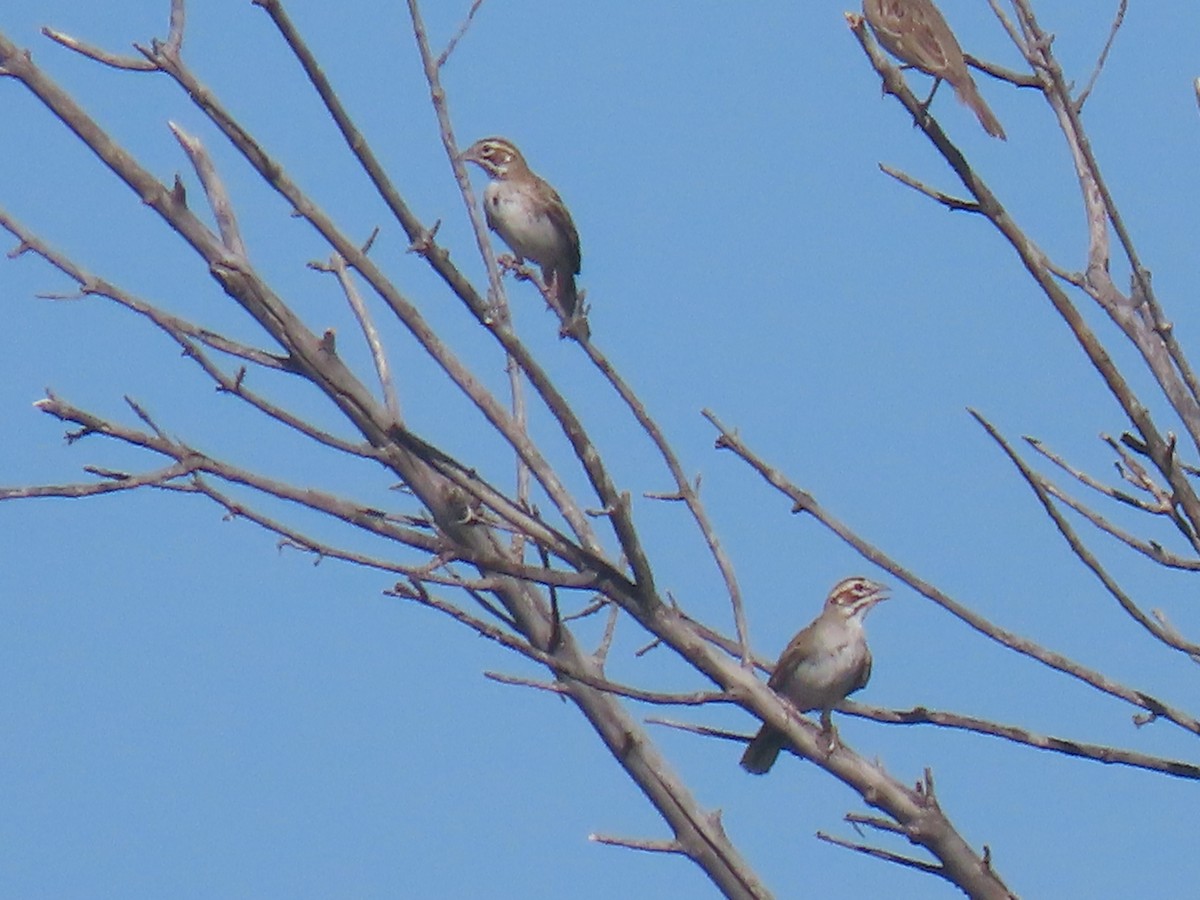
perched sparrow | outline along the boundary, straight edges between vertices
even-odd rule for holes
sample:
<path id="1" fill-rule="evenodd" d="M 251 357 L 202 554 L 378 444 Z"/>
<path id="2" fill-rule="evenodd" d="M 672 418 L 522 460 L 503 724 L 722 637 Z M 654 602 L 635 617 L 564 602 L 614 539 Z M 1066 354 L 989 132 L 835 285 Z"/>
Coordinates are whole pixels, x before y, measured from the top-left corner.
<path id="1" fill-rule="evenodd" d="M 518 149 L 505 138 L 493 137 L 479 140 L 461 154 L 461 159 L 478 164 L 492 179 L 484 190 L 484 209 L 488 226 L 500 236 L 521 262 L 528 257 L 541 267 L 544 282 L 568 319 L 576 314 L 577 298 L 574 276 L 580 272 L 581 258 L 579 237 L 568 210 L 556 191 L 530 169 Z"/>
<path id="2" fill-rule="evenodd" d="M 863 0 L 863 12 L 880 44 L 903 63 L 916 68 L 936 78 L 935 87 L 942 80 L 949 82 L 959 99 L 973 110 L 987 133 L 1002 140 L 1007 139 L 1004 130 L 981 96 L 972 78 L 957 40 L 942 15 L 931 0 Z"/>
<path id="3" fill-rule="evenodd" d="M 871 672 L 872 658 L 865 639 L 863 620 L 869 609 L 888 596 L 888 589 L 863 577 L 851 577 L 841 581 L 832 589 L 819 616 L 793 638 L 781 655 L 767 684 L 777 693 L 787 698 L 802 712 L 821 710 L 822 730 L 830 736 L 831 750 L 835 740 L 830 714 L 832 709 L 850 694 L 866 686 Z M 772 766 L 787 740 L 782 733 L 764 724 L 748 746 L 741 760 L 742 767 L 754 774 L 765 774 Z"/>

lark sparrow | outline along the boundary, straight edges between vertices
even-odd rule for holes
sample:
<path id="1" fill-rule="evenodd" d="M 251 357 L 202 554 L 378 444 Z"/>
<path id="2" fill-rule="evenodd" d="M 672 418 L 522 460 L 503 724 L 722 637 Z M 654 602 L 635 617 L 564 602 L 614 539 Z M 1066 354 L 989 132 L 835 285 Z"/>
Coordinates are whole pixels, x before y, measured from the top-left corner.
<path id="1" fill-rule="evenodd" d="M 574 276 L 580 272 L 581 256 L 579 237 L 569 212 L 557 192 L 530 169 L 522 155 L 512 142 L 499 137 L 478 140 L 461 155 L 461 159 L 478 164 L 491 179 L 483 193 L 485 217 L 489 227 L 499 235 L 516 256 L 519 263 L 528 257 L 540 266 L 544 282 L 568 319 L 575 317 L 578 301 Z"/>
<path id="2" fill-rule="evenodd" d="M 967 66 L 961 48 L 943 16 L 931 0 L 863 0 L 863 12 L 880 44 L 903 63 L 916 68 L 935 78 L 935 91 L 938 82 L 945 80 L 953 87 L 958 98 L 973 110 L 987 133 L 1002 140 L 1007 139 L 1003 128 L 981 96 Z"/>
<path id="3" fill-rule="evenodd" d="M 822 729 L 830 738 L 831 750 L 835 741 L 830 711 L 850 694 L 866 686 L 871 673 L 872 657 L 866 642 L 863 619 L 872 606 L 888 597 L 888 589 L 863 577 L 851 577 L 841 581 L 831 590 L 818 617 L 794 637 L 782 653 L 768 682 L 772 690 L 789 699 L 800 712 L 820 710 Z M 771 768 L 787 740 L 782 733 L 768 725 L 763 725 L 747 747 L 741 759 L 741 766 L 753 774 L 764 774 Z"/>

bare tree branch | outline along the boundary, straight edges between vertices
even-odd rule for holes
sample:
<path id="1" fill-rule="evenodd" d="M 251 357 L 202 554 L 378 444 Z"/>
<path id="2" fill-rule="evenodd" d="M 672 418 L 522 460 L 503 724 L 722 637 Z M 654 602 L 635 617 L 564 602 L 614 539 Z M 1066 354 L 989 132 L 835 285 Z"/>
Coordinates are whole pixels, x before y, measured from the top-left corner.
<path id="1" fill-rule="evenodd" d="M 724 426 L 710 410 L 702 413 L 719 432 L 717 447 L 730 450 L 756 470 L 766 481 L 794 502 L 793 513 L 806 512 L 838 536 L 867 560 L 881 567 L 979 632 L 1000 644 L 1090 685 L 1099 691 L 1121 699 L 1171 721 L 1190 732 L 1200 734 L 1200 721 L 1179 709 L 1165 704 L 1144 692 L 1121 685 L 1098 672 L 1042 647 L 1034 642 L 999 627 L 972 610 L 958 603 L 866 541 L 821 507 L 813 496 L 797 487 L 759 457 L 733 432 Z"/>
<path id="2" fill-rule="evenodd" d="M 1123 22 L 1127 7 L 1127 0 L 1120 0 L 1109 34 L 1097 59 L 1094 69 L 1085 86 L 1080 92 L 1075 103 L 1076 112 L 1082 112 L 1084 106 L 1095 86 L 1104 67 L 1105 63 L 1114 43 L 1118 32 Z"/>
<path id="3" fill-rule="evenodd" d="M 1185 641 L 1179 634 L 1164 628 L 1162 624 L 1142 611 L 1108 573 L 1093 554 L 1085 548 L 1075 532 L 1054 505 L 1049 495 L 1036 476 L 994 426 L 975 410 L 968 411 L 983 427 L 1009 458 L 1035 493 L 1057 528 L 1081 562 L 1095 574 L 1105 588 L 1117 601 L 1130 617 L 1166 646 L 1186 654 L 1195 662 L 1200 662 L 1200 645 Z"/>
<path id="4" fill-rule="evenodd" d="M 164 458 L 165 467 L 135 474 L 91 465 L 95 483 L 2 488 L 0 500 L 52 496 L 80 497 L 144 487 L 198 495 L 278 536 L 280 546 L 401 576 L 389 594 L 433 608 L 540 667 L 541 678 L 487 673 L 492 679 L 549 691 L 574 703 L 615 759 L 663 817 L 672 838 L 649 840 L 593 835 L 595 841 L 690 858 L 730 898 L 770 896 L 712 812 L 703 808 L 621 701 L 686 707 L 733 703 L 785 735 L 791 750 L 856 791 L 880 815 L 846 817 L 849 823 L 904 837 L 934 855 L 931 863 L 819 833 L 823 840 L 947 879 L 972 897 L 1011 897 L 987 850 L 973 851 L 939 807 L 930 770 L 913 787 L 844 745 L 831 748 L 814 722 L 798 714 L 752 671 L 766 666 L 749 647 L 741 589 L 715 526 L 665 433 L 585 329 L 566 330 L 623 401 L 666 465 L 676 487 L 653 496 L 685 502 L 725 584 L 737 637 L 732 639 L 659 594 L 649 548 L 632 515 L 632 490 L 620 487 L 570 399 L 514 329 L 500 270 L 461 163 L 441 73 L 475 19 L 483 0 L 474 0 L 444 50 L 435 57 L 416 0 L 407 4 L 442 142 L 491 282 L 486 297 L 453 266 L 437 238 L 440 222 L 427 227 L 410 211 L 277 0 L 257 0 L 301 65 L 359 165 L 404 230 L 410 246 L 472 316 L 493 355 L 472 370 L 368 254 L 326 215 L 183 61 L 184 2 L 172 0 L 169 37 L 138 48 L 143 59 L 120 57 L 49 29 L 51 40 L 104 65 L 164 73 L 328 245 L 334 273 L 367 339 L 379 388 L 344 364 L 333 329 L 306 325 L 252 265 L 232 206 L 203 145 L 172 125 L 200 180 L 216 221 L 215 233 L 189 207 L 183 180 L 164 185 L 104 131 L 23 52 L 0 33 L 0 72 L 23 84 L 188 245 L 225 294 L 262 326 L 266 351 L 181 319 L 84 271 L 0 211 L 0 222 L 20 243 L 11 255 L 34 252 L 76 283 L 79 297 L 108 297 L 164 332 L 218 387 L 296 433 L 340 452 L 339 459 L 383 465 L 404 490 L 405 513 L 390 512 L 314 487 L 292 485 L 211 456 L 173 435 L 175 427 L 130 398 L 127 404 L 144 426 L 131 427 L 48 396 L 38 408 L 71 424 L 67 442 L 100 435 Z M 1181 422 L 1200 451 L 1200 391 L 1087 141 L 1080 112 L 1109 56 L 1126 9 L 1123 0 L 1088 85 L 1074 98 L 1028 0 L 1012 0 L 1013 19 L 988 1 L 1030 67 L 1030 74 L 971 59 L 971 65 L 1017 87 L 1035 88 L 1056 116 L 1074 164 L 1088 229 L 1086 266 L 1080 271 L 1053 261 L 1028 237 L 879 50 L 856 14 L 848 20 L 871 64 L 965 188 L 956 195 L 889 166 L 882 170 L 941 206 L 987 218 L 1064 321 L 1132 426 L 1119 443 L 1109 438 L 1129 490 L 1103 485 L 1033 445 L 1083 484 L 1142 511 L 1170 518 L 1194 553 L 1200 553 L 1200 504 L 1172 430 Z M 479 412 L 479 426 L 504 442 L 516 463 L 516 487 L 502 490 L 477 469 L 491 461 L 453 457 L 402 417 L 386 350 L 375 325 L 380 299 L 445 376 L 437 388 L 464 396 Z M 833 534 L 988 638 L 1108 694 L 1200 734 L 1197 718 L 999 627 L 915 576 L 830 514 L 705 411 L 726 447 Z M 1200 646 L 1184 640 L 1161 612 L 1144 612 L 1072 530 L 1056 498 L 1105 532 L 1158 562 L 1191 570 L 1200 564 L 1125 532 L 1039 475 L 983 419 L 1075 552 L 1134 619 L 1160 641 L 1200 662 Z M 1065 755 L 1196 780 L 1200 766 L 925 708 L 897 711 L 847 704 L 845 712 L 893 724 L 928 724 L 974 732 Z M 711 687 L 680 693 L 615 682 L 604 671 L 622 617 L 638 641 L 674 654 Z M 302 379 L 332 405 L 351 438 L 331 434 L 253 390 L 257 366 Z M 1146 403 L 1085 317 L 1093 303 L 1112 319 L 1148 365 L 1161 395 Z M 326 540 L 253 507 L 262 497 L 319 514 L 360 541 L 386 541 L 400 556 Z M 571 447 L 561 471 L 528 431 L 525 392 L 548 413 Z M 504 357 L 511 398 L 496 397 L 476 374 Z M 702 725 L 670 724 L 710 738 L 743 743 L 745 735 Z M 1123 294 L 1108 275 L 1114 263 L 1131 267 L 1132 288 Z M 607 618 L 587 623 L 589 654 L 572 630 L 575 621 L 603 610 Z M 234 372 L 210 358 L 211 349 L 243 362 Z M 568 489 L 580 471 L 587 480 L 582 494 Z M 517 270 L 548 296 L 535 272 Z M 434 596 L 430 587 L 451 589 L 453 600 Z"/>
<path id="5" fill-rule="evenodd" d="M 945 874 L 940 866 L 860 843 L 853 842 L 834 836 L 822 831 L 818 831 L 815 836 L 821 840 L 834 845 L 849 849 L 867 856 L 915 869 L 922 872 L 945 878 Z"/>
<path id="6" fill-rule="evenodd" d="M 313 268 L 330 272 L 334 274 L 362 330 L 372 356 L 383 393 L 386 408 L 397 421 L 402 421 L 400 406 L 385 349 L 371 315 L 350 276 L 343 257 L 335 252 L 331 257 L 328 265 L 310 264 Z"/>
<path id="7" fill-rule="evenodd" d="M 657 853 L 682 854 L 683 850 L 677 841 L 669 840 L 635 839 L 594 833 L 588 836 L 592 842 L 631 849 Z"/>
<path id="8" fill-rule="evenodd" d="M 438 68 L 443 67 L 459 42 L 466 34 L 476 14 L 482 5 L 484 0 L 474 0 L 464 20 L 443 51 L 439 56 L 436 63 Z"/>
<path id="9" fill-rule="evenodd" d="M 993 736 L 1038 749 L 1086 759 L 1106 764 L 1121 765 L 1153 771 L 1191 780 L 1200 779 L 1200 765 L 1178 760 L 1167 759 L 1124 749 L 1041 734 L 1022 727 L 1000 724 L 972 716 L 917 707 L 907 710 L 893 710 L 870 706 L 854 701 L 845 701 L 837 708 L 842 713 L 885 723 L 904 725 L 927 724 Z"/>

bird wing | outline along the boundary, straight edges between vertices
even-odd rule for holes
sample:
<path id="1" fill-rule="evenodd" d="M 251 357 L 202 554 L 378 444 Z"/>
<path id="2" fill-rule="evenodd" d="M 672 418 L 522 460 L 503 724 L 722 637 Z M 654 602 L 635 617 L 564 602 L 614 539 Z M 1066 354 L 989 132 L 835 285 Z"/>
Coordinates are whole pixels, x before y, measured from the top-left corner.
<path id="1" fill-rule="evenodd" d="M 546 214 L 556 228 L 568 237 L 569 246 L 568 263 L 572 274 L 579 274 L 581 267 L 581 251 L 580 242 L 577 230 L 566 206 L 557 192 L 547 184 L 546 186 L 553 199 L 547 210 Z"/>
<path id="2" fill-rule="evenodd" d="M 848 695 L 864 688 L 867 684 L 870 678 L 873 660 L 869 648 L 864 648 L 865 652 L 865 658 L 861 667 L 858 680 L 850 689 L 847 693 Z"/>
<path id="3" fill-rule="evenodd" d="M 788 693 L 787 689 L 788 683 L 799 664 L 807 657 L 808 653 L 806 649 L 812 642 L 806 639 L 813 629 L 814 625 L 810 624 L 792 639 L 780 656 L 771 675 L 768 680 L 768 686 L 778 693 Z"/>
<path id="4" fill-rule="evenodd" d="M 939 11 L 929 0 L 878 0 L 880 26 L 890 39 L 888 49 L 901 59 L 931 74 L 944 74 L 956 56 L 962 56 L 955 37 Z"/>

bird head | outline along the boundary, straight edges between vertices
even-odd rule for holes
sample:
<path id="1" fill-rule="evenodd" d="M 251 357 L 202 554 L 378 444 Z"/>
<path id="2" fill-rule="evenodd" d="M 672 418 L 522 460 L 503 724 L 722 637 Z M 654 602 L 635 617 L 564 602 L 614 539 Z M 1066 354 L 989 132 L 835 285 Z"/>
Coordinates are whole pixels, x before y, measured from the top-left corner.
<path id="1" fill-rule="evenodd" d="M 477 141 L 460 155 L 460 159 L 478 164 L 491 178 L 503 179 L 519 168 L 527 168 L 524 160 L 517 148 L 508 140 L 498 137 L 489 137 Z"/>
<path id="2" fill-rule="evenodd" d="M 834 586 L 825 602 L 827 610 L 834 611 L 848 619 L 862 619 L 873 606 L 891 596 L 887 587 L 861 576 L 855 576 L 844 579 Z"/>

